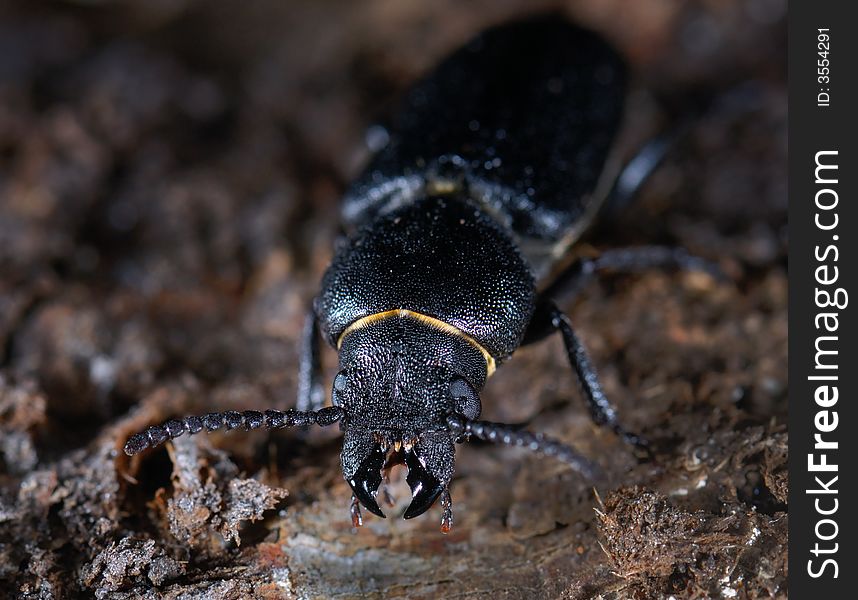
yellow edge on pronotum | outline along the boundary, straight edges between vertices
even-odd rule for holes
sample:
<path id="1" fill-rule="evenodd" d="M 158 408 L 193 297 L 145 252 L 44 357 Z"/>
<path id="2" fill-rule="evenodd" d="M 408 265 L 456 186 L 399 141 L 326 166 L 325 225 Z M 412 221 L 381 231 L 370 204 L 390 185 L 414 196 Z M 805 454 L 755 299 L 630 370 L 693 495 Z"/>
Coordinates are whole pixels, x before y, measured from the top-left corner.
<path id="1" fill-rule="evenodd" d="M 392 317 L 411 318 L 447 333 L 460 337 L 477 349 L 483 356 L 486 362 L 487 370 L 487 377 L 492 375 L 496 367 L 495 359 L 479 342 L 455 326 L 430 316 L 406 309 L 395 309 L 365 316 L 353 322 L 342 332 L 337 341 L 337 350 L 341 348 L 344 338 L 351 332 L 379 321 Z"/>

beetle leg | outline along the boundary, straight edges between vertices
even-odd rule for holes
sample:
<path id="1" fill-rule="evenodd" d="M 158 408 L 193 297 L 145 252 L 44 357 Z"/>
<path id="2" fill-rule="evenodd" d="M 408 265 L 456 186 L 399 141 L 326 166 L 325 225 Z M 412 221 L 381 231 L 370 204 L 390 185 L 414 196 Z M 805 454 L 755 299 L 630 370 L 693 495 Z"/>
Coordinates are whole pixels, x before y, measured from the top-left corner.
<path id="1" fill-rule="evenodd" d="M 617 213 L 627 206 L 635 197 L 640 189 L 662 162 L 679 137 L 686 132 L 687 126 L 684 122 L 681 126 L 657 136 L 643 145 L 631 159 L 624 165 L 614 181 L 611 188 L 600 209 L 600 216 Z"/>
<path id="2" fill-rule="evenodd" d="M 700 271 L 720 280 L 726 277 L 715 263 L 691 254 L 683 248 L 660 246 L 642 246 L 607 250 L 595 258 L 583 257 L 578 259 L 558 275 L 555 279 L 540 295 L 551 300 L 562 299 L 564 303 L 571 301 L 590 283 L 601 274 L 606 272 L 635 273 L 655 269 L 662 269 Z"/>
<path id="3" fill-rule="evenodd" d="M 592 420 L 598 425 L 608 427 L 628 443 L 645 450 L 649 453 L 648 442 L 640 436 L 623 428 L 619 421 L 616 410 L 609 400 L 603 389 L 597 373 L 585 348 L 576 334 L 568 317 L 554 306 L 551 315 L 551 321 L 554 328 L 560 332 L 563 339 L 569 361 L 575 370 L 582 388 L 586 396 Z"/>
<path id="4" fill-rule="evenodd" d="M 321 409 L 324 405 L 325 396 L 320 381 L 321 368 L 319 350 L 319 336 L 315 311 L 311 308 L 308 312 L 302 333 L 299 363 L 298 385 L 296 407 L 300 411 L 313 411 Z"/>
<path id="5" fill-rule="evenodd" d="M 595 258 L 580 258 L 559 274 L 551 284 L 540 294 L 536 309 L 526 332 L 522 345 L 539 341 L 557 330 L 562 335 L 570 363 L 576 372 L 588 402 L 591 415 L 595 423 L 609 427 L 629 443 L 647 450 L 647 442 L 638 435 L 624 429 L 619 423 L 616 412 L 604 392 L 595 369 L 582 343 L 575 333 L 568 317 L 558 309 L 553 298 L 562 297 L 567 301 L 576 295 L 599 274 L 606 271 L 635 272 L 657 268 L 667 268 L 702 271 L 718 279 L 723 279 L 724 275 L 715 263 L 692 255 L 683 249 L 657 246 L 647 246 L 635 248 L 609 250 Z"/>
<path id="6" fill-rule="evenodd" d="M 677 269 L 704 272 L 717 279 L 724 280 L 725 276 L 715 263 L 693 255 L 681 248 L 658 246 L 644 246 L 640 247 L 607 250 L 596 258 L 584 257 L 579 258 L 558 274 L 552 282 L 540 293 L 536 310 L 521 345 L 526 345 L 541 340 L 558 329 L 553 323 L 556 300 L 562 299 L 564 304 L 572 302 L 581 291 L 598 276 L 606 272 L 634 273 L 654 269 Z"/>
<path id="7" fill-rule="evenodd" d="M 586 398 L 592 420 L 598 425 L 608 427 L 629 443 L 648 452 L 648 443 L 642 437 L 627 430 L 620 425 L 616 411 L 604 392 L 595 368 L 586 350 L 574 330 L 568 317 L 549 300 L 543 300 L 538 304 L 524 340 L 528 343 L 544 338 L 550 333 L 557 331 L 561 334 L 567 353 L 568 360 L 575 371 Z"/>

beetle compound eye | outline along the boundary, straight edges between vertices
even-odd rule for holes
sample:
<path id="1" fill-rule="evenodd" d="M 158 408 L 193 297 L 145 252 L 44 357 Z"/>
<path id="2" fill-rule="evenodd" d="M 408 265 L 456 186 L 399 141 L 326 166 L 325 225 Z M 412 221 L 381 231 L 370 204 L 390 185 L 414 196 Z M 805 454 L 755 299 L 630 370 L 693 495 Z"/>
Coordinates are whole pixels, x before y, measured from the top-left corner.
<path id="1" fill-rule="evenodd" d="M 467 398 L 475 395 L 473 388 L 462 378 L 456 378 L 451 382 L 450 389 L 451 395 L 456 399 Z"/>
<path id="2" fill-rule="evenodd" d="M 463 378 L 457 377 L 450 383 L 450 392 L 455 402 L 455 409 L 457 413 L 463 415 L 469 419 L 475 419 L 479 417 L 481 410 L 481 404 L 476 390 Z"/>
<path id="3" fill-rule="evenodd" d="M 342 370 L 335 377 L 333 383 L 333 387 L 336 392 L 344 392 L 348 384 L 348 374 L 346 370 Z"/>

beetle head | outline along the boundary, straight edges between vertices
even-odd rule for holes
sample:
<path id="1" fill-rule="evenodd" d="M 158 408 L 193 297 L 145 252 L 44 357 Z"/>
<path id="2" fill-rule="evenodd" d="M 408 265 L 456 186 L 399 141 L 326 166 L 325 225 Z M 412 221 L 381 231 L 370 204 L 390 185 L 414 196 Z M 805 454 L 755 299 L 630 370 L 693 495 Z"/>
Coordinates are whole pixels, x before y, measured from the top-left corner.
<path id="1" fill-rule="evenodd" d="M 375 497 L 387 471 L 395 465 L 404 464 L 408 470 L 406 480 L 412 492 L 412 500 L 403 517 L 410 520 L 428 510 L 449 484 L 455 469 L 455 444 L 460 435 L 447 426 L 447 416 L 460 413 L 472 419 L 479 417 L 480 404 L 476 389 L 485 381 L 485 359 L 472 345 L 458 337 L 429 328 L 410 319 L 396 317 L 349 333 L 340 349 L 341 370 L 335 378 L 333 388 L 333 404 L 344 409 L 345 416 L 341 423 L 344 433 L 342 456 L 343 475 L 361 504 L 374 514 L 384 517 Z"/>

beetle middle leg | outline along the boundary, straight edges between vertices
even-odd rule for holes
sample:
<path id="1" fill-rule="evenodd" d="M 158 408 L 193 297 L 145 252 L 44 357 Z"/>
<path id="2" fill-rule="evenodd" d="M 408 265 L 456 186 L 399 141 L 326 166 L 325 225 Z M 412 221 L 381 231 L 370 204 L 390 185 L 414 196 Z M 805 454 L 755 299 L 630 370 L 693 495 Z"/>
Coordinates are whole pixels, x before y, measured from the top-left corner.
<path id="1" fill-rule="evenodd" d="M 583 257 L 576 260 L 558 275 L 539 296 L 554 301 L 562 298 L 564 302 L 570 301 L 598 276 L 604 272 L 633 273 L 656 269 L 665 269 L 699 271 L 704 272 L 717 279 L 723 279 L 723 273 L 717 265 L 705 259 L 693 255 L 682 248 L 662 246 L 643 246 L 608 250 L 595 258 Z M 545 333 L 551 333 L 549 328 Z"/>

